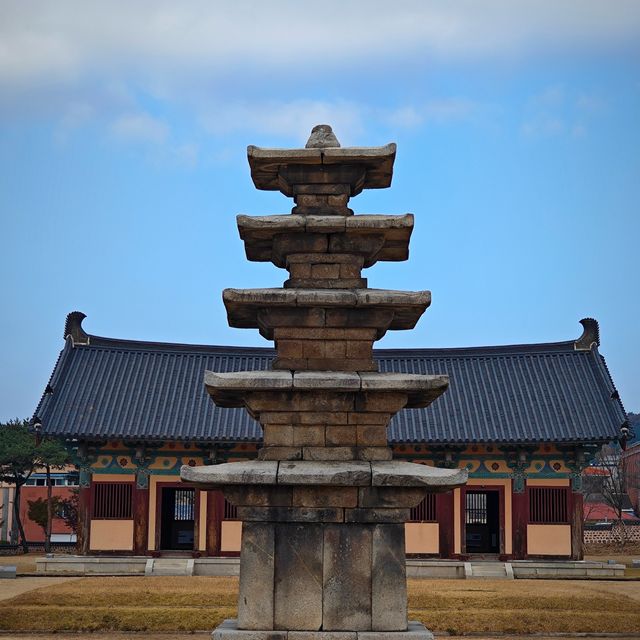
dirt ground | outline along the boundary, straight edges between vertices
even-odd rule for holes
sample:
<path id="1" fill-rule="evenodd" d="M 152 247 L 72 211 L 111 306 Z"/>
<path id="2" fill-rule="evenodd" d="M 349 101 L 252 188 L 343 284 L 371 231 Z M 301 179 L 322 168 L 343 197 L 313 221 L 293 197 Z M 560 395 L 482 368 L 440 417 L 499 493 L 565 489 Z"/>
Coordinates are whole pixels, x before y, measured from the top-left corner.
<path id="1" fill-rule="evenodd" d="M 68 582 L 81 579 L 77 577 L 19 577 L 15 579 L 5 579 L 0 582 L 0 601 L 7 600 L 16 597 L 33 590 L 46 587 L 53 587 Z"/>

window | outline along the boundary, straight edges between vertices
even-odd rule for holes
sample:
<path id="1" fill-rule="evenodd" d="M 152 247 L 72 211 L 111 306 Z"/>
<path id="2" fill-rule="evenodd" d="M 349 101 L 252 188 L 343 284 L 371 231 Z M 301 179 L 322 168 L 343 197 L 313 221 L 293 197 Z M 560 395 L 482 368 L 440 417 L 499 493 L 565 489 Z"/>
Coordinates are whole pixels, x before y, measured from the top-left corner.
<path id="1" fill-rule="evenodd" d="M 93 519 L 132 519 L 132 483 L 114 482 L 98 482 L 94 484 Z"/>
<path id="2" fill-rule="evenodd" d="M 436 494 L 427 494 L 424 500 L 415 507 L 411 508 L 410 515 L 410 522 L 437 522 L 436 513 Z"/>
<path id="3" fill-rule="evenodd" d="M 529 487 L 529 522 L 540 524 L 559 524 L 568 523 L 568 510 L 567 499 L 568 493 L 567 488 Z"/>
<path id="4" fill-rule="evenodd" d="M 465 519 L 465 524 L 470 525 L 485 525 L 488 523 L 487 492 L 466 492 Z"/>
<path id="5" fill-rule="evenodd" d="M 237 507 L 225 499 L 224 502 L 224 511 L 223 520 L 237 520 L 238 518 L 237 511 Z"/>

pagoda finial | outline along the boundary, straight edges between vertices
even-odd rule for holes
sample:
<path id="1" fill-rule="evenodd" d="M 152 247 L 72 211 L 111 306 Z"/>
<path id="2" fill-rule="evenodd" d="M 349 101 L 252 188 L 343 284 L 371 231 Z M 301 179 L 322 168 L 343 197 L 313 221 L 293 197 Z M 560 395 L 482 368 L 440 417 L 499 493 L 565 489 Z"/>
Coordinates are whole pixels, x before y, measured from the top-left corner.
<path id="1" fill-rule="evenodd" d="M 304 148 L 319 148 L 340 147 L 340 144 L 332 130 L 331 126 L 326 124 L 320 124 L 313 127 L 309 138 Z"/>

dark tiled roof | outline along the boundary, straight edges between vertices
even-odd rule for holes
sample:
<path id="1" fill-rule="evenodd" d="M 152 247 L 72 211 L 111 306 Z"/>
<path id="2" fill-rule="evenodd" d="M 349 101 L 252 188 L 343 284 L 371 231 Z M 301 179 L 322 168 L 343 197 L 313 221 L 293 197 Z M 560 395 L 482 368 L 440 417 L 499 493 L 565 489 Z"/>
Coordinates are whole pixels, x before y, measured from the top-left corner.
<path id="1" fill-rule="evenodd" d="M 576 350 L 575 342 L 453 349 L 377 350 L 380 371 L 449 374 L 451 389 L 427 409 L 404 410 L 394 418 L 388 434 L 392 442 L 462 443 L 467 442 L 594 442 L 615 439 L 626 416 L 603 359 L 594 343 L 591 349 Z M 202 383 L 205 369 L 221 372 L 267 369 L 274 354 L 273 349 L 184 345 L 130 341 L 88 336 L 88 344 L 77 344 L 69 336 L 36 412 L 46 433 L 73 438 L 94 438 L 171 439 L 197 441 L 258 441 L 262 435 L 258 424 L 242 409 L 219 409 L 209 398 Z"/>

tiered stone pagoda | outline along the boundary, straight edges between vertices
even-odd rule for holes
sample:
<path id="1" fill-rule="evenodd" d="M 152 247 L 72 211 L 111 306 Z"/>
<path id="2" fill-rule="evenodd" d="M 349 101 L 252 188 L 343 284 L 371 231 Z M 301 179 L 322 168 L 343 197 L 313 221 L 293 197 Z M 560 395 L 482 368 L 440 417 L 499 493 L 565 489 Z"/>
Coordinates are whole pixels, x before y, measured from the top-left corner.
<path id="1" fill-rule="evenodd" d="M 396 147 L 341 148 L 329 125 L 315 126 L 304 150 L 247 148 L 254 186 L 263 190 L 278 190 L 296 202 L 291 214 L 255 217 L 238 215 L 238 226 L 249 261 L 269 261 L 290 273 L 282 288 L 223 291 L 230 326 L 257 329 L 266 339 L 274 340 L 277 354 L 270 371 L 205 374 L 205 386 L 216 404 L 223 407 L 245 407 L 264 429 L 264 445 L 257 460 L 182 469 L 181 478 L 202 488 L 221 488 L 243 522 L 238 619 L 224 622 L 213 634 L 216 639 L 290 640 L 342 638 L 370 640 L 431 635 L 420 623 L 407 623 L 404 526 L 411 507 L 418 505 L 428 492 L 446 491 L 466 483 L 466 472 L 393 460 L 385 432 L 393 415 L 404 408 L 426 407 L 448 388 L 448 376 L 380 373 L 371 348 L 389 330 L 412 329 L 431 302 L 430 293 L 369 289 L 361 271 L 379 261 L 406 261 L 413 215 L 354 215 L 348 200 L 363 190 L 390 187 Z"/>

